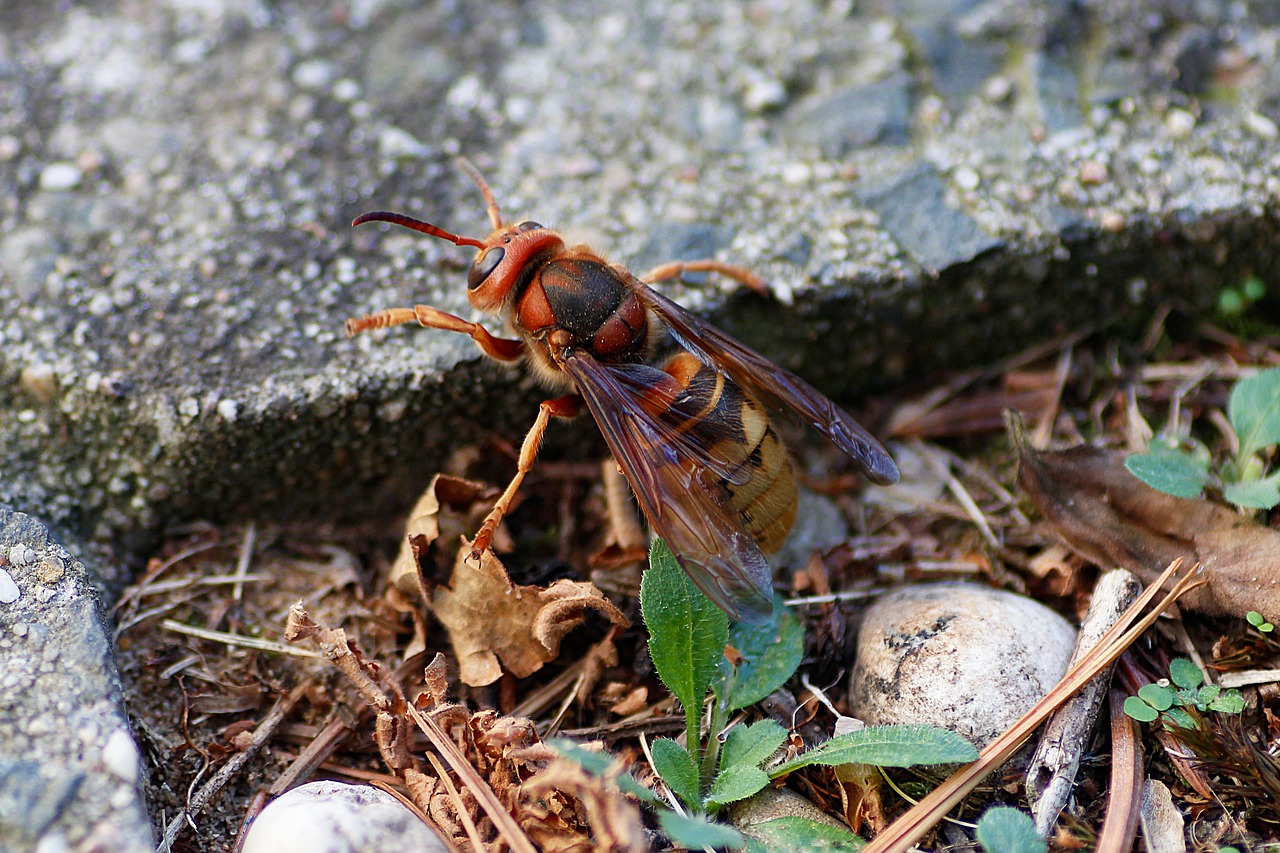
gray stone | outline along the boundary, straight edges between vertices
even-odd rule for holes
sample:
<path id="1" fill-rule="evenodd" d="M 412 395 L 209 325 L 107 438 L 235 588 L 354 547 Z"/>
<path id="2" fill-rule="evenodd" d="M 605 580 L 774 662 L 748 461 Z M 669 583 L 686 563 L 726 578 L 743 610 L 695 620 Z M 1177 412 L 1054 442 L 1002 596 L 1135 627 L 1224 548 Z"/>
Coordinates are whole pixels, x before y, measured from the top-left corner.
<path id="1" fill-rule="evenodd" d="M 945 185 L 938 171 L 930 166 L 921 164 L 912 167 L 875 188 L 862 193 L 861 200 L 878 214 L 881 223 L 899 246 L 930 274 L 935 275 L 941 270 L 970 261 L 983 253 L 1000 247 L 1003 243 L 999 238 L 987 233 L 978 222 L 964 211 L 948 203 Z"/>
<path id="2" fill-rule="evenodd" d="M 137 748 L 133 743 L 111 650 L 107 625 L 86 569 L 65 548 L 49 540 L 45 528 L 29 516 L 0 505 L 0 563 L 17 588 L 17 597 L 0 605 L 0 753 L 0 850 L 33 850 L 43 844 L 73 851 L 111 850 L 132 853 L 153 850 L 150 829 L 140 795 Z"/>
<path id="3" fill-rule="evenodd" d="M 897 589 L 881 598 L 867 611 L 859 631 L 856 660 L 850 682 L 850 712 L 867 724 L 928 724 L 955 731 L 982 748 L 1012 724 L 1046 694 L 1064 675 L 1075 644 L 1075 630 L 1065 619 L 1034 600 L 1008 592 L 961 583 L 938 583 Z"/>
<path id="4" fill-rule="evenodd" d="M 816 147 L 826 158 L 841 158 L 856 149 L 876 144 L 903 145 L 908 142 L 911 105 L 911 78 L 904 73 L 894 73 L 879 81 L 860 85 L 802 102 L 788 113 L 786 137 L 793 145 Z"/>

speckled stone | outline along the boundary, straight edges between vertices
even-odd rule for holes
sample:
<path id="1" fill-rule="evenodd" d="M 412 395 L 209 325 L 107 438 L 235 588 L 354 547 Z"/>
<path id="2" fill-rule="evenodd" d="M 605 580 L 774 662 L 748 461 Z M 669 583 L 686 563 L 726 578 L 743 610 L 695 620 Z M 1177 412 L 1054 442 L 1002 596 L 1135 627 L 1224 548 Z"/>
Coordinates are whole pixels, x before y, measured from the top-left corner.
<path id="1" fill-rule="evenodd" d="M 1075 629 L 1059 615 L 1030 598 L 971 584 L 942 583 L 906 587 L 889 593 L 869 608 L 859 630 L 856 659 L 850 685 L 850 712 L 867 724 L 929 724 L 955 731 L 982 748 L 1026 712 L 1056 684 L 1065 672 L 1075 644 Z"/>
<path id="2" fill-rule="evenodd" d="M 332 781 L 317 781 L 292 789 L 267 805 L 255 819 L 245 837 L 242 853 L 380 853 L 392 850 L 414 851 L 418 853 L 445 853 L 450 849 L 439 836 L 393 796 L 373 786 L 348 784 Z"/>

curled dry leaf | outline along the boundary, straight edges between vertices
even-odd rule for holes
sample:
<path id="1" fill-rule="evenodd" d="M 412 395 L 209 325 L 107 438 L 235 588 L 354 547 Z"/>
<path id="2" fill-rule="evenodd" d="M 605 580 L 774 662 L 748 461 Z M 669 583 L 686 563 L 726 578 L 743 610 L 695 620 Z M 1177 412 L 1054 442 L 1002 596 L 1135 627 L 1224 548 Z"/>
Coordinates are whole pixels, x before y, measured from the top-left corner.
<path id="1" fill-rule="evenodd" d="M 430 575 L 438 571 L 441 577 L 449 568 L 454 557 L 448 550 L 448 543 L 457 542 L 460 537 L 475 533 L 500 491 L 491 485 L 450 476 L 437 474 L 410 512 L 406 527 L 406 537 L 388 575 L 390 584 L 403 593 L 413 595 L 421 593 L 420 569 Z M 502 529 L 494 546 L 503 551 L 507 545 Z M 438 541 L 446 547 L 430 547 Z"/>
<path id="2" fill-rule="evenodd" d="M 489 550 L 482 553 L 479 567 L 469 562 L 470 543 L 464 540 L 457 557 L 450 583 L 430 591 L 429 605 L 449 633 L 458 662 L 460 679 L 470 686 L 485 686 L 497 680 L 505 669 L 517 677 L 527 677 L 558 655 L 561 638 L 581 622 L 587 607 L 603 612 L 615 625 L 628 626 L 627 618 L 592 584 L 561 579 L 547 588 L 514 585 L 496 557 Z"/>
<path id="3" fill-rule="evenodd" d="M 544 770 L 526 782 L 523 789 L 528 798 L 519 816 L 520 824 L 541 850 L 559 853 L 587 853 L 591 851 L 607 851 L 611 853 L 639 853 L 649 850 L 638 807 L 621 793 L 616 782 L 623 769 L 617 761 L 612 762 L 609 771 L 602 777 L 589 774 L 577 764 L 558 757 Z"/>
<path id="4" fill-rule="evenodd" d="M 1241 615 L 1250 610 L 1280 614 L 1280 532 L 1269 529 L 1230 509 L 1203 500 L 1172 497 L 1147 486 L 1126 470 L 1122 453 L 1086 446 L 1061 451 L 1039 452 L 1029 445 L 1019 423 L 1011 423 L 1010 431 L 1020 459 L 1019 483 L 1060 537 L 1085 558 L 1105 568 L 1120 566 L 1133 572 L 1149 584 L 1175 559 L 1204 566 L 1207 583 L 1178 602 L 1182 607 L 1214 615 Z"/>

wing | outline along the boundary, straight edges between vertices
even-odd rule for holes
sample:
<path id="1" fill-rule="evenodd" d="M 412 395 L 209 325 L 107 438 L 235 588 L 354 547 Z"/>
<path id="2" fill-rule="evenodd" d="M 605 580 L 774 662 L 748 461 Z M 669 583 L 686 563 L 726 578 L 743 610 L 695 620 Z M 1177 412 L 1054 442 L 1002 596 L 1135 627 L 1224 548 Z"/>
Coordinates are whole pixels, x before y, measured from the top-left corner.
<path id="1" fill-rule="evenodd" d="M 565 358 L 564 365 L 596 421 L 653 529 L 667 544 L 691 579 L 716 605 L 742 621 L 762 622 L 772 614 L 772 572 L 753 537 L 745 530 L 733 510 L 727 508 L 728 495 L 717 474 L 692 453 L 692 442 L 655 416 L 641 403 L 637 391 L 645 385 L 646 371 L 666 377 L 662 371 L 642 365 L 604 365 L 583 353 L 572 353 Z"/>
<path id="2" fill-rule="evenodd" d="M 663 319 L 678 342 L 705 363 L 723 371 L 742 387 L 749 389 L 766 401 L 794 409 L 855 461 L 869 478 L 883 486 L 899 480 L 899 469 L 879 441 L 824 395 L 803 380 L 741 343 L 716 327 L 700 319 L 673 301 L 637 280 L 635 286 L 637 295 Z"/>

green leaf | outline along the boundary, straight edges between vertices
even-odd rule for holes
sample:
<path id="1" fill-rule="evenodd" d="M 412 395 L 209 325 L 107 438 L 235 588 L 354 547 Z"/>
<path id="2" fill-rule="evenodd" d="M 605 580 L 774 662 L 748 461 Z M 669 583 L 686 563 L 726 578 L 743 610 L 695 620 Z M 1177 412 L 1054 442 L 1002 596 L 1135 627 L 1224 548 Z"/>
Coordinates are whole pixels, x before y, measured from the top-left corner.
<path id="1" fill-rule="evenodd" d="M 723 767 L 742 765 L 757 767 L 764 761 L 772 756 L 785 741 L 788 733 L 785 728 L 773 720 L 765 719 L 749 725 L 738 725 L 731 729 L 726 738 L 721 755 L 721 763 Z"/>
<path id="2" fill-rule="evenodd" d="M 768 770 L 770 777 L 775 778 L 813 764 L 832 766 L 851 763 L 869 764 L 888 767 L 905 767 L 923 764 L 967 763 L 978 759 L 978 750 L 960 735 L 943 729 L 925 725 L 875 726 L 838 736 L 791 760 Z"/>
<path id="3" fill-rule="evenodd" d="M 708 809 L 714 811 L 724 805 L 742 800 L 755 794 L 769 784 L 769 776 L 757 766 L 745 764 L 737 764 L 732 766 L 725 766 L 716 776 L 706 799 Z"/>
<path id="4" fill-rule="evenodd" d="M 1270 368 L 1238 382 L 1232 391 L 1228 405 L 1228 417 L 1238 436 L 1240 448 L 1239 458 L 1244 459 L 1269 446 L 1280 442 L 1280 368 Z"/>
<path id="5" fill-rule="evenodd" d="M 1268 633 L 1274 631 L 1274 627 L 1259 611 L 1249 611 L 1246 615 L 1247 621 L 1260 632 Z"/>
<path id="6" fill-rule="evenodd" d="M 659 824 L 663 831 L 676 846 L 697 850 L 703 847 L 738 849 L 746 843 L 742 834 L 727 825 L 709 822 L 702 818 L 682 816 L 673 811 L 661 810 L 657 814 Z"/>
<path id="7" fill-rule="evenodd" d="M 1158 711 L 1164 711 L 1172 707 L 1175 698 L 1173 691 L 1167 687 L 1156 684 L 1147 684 L 1140 688 L 1137 695 L 1142 700 Z"/>
<path id="8" fill-rule="evenodd" d="M 720 666 L 725 682 L 731 684 L 727 711 L 733 711 L 755 704 L 782 686 L 794 673 L 802 660 L 804 649 L 804 632 L 802 620 L 793 609 L 782 606 L 779 598 L 775 598 L 773 619 L 761 625 L 735 624 L 730 628 L 729 642 L 743 658 L 735 671 L 727 659 L 721 661 Z"/>
<path id="9" fill-rule="evenodd" d="M 1235 506 L 1252 509 L 1271 509 L 1280 503 L 1280 471 L 1269 476 L 1254 480 L 1240 481 L 1226 484 L 1223 489 L 1223 497 Z"/>
<path id="10" fill-rule="evenodd" d="M 699 774 L 695 759 L 686 749 L 670 738 L 658 738 L 650 745 L 654 769 L 662 780 L 666 783 L 685 805 L 692 809 L 701 810 Z"/>
<path id="11" fill-rule="evenodd" d="M 1137 696 L 1130 696 L 1125 699 L 1123 706 L 1124 713 L 1136 721 L 1146 723 L 1155 721 L 1159 716 L 1159 712 L 1149 704 Z"/>
<path id="12" fill-rule="evenodd" d="M 1199 667 L 1187 658 L 1176 658 L 1169 663 L 1170 680 L 1179 687 L 1186 689 L 1192 689 L 1200 687 L 1204 682 L 1204 676 Z"/>
<path id="13" fill-rule="evenodd" d="M 696 735 L 698 714 L 726 645 L 728 636 L 728 617 L 699 591 L 681 568 L 665 544 L 659 540 L 654 543 L 650 556 L 650 568 L 642 574 L 641 595 L 642 614 L 649 633 L 650 655 L 661 680 L 680 702 L 685 711 L 690 730 Z"/>
<path id="14" fill-rule="evenodd" d="M 547 741 L 548 745 L 563 757 L 577 764 L 590 774 L 597 777 L 605 777 L 615 759 L 610 753 L 585 749 L 579 743 L 563 738 L 558 738 Z M 658 799 L 651 790 L 642 785 L 627 772 L 622 772 L 617 779 L 618 786 L 621 791 L 647 803 L 657 803 Z"/>
<path id="15" fill-rule="evenodd" d="M 1044 840 L 1037 834 L 1032 817 L 1015 808 L 998 806 L 987 810 L 977 824 L 976 837 L 987 853 L 1045 853 L 1047 846 Z"/>
<path id="16" fill-rule="evenodd" d="M 1151 487 L 1169 495 L 1185 498 L 1195 498 L 1201 495 L 1210 478 L 1207 457 L 1189 453 L 1163 439 L 1156 439 L 1151 442 L 1148 453 L 1131 455 L 1126 458 L 1125 465 L 1129 472 Z"/>
<path id="17" fill-rule="evenodd" d="M 1230 714 L 1241 714 L 1245 707 L 1245 700 L 1239 690 L 1231 689 L 1222 692 L 1209 706 L 1210 710 L 1221 713 Z"/>
<path id="18" fill-rule="evenodd" d="M 809 853 L 813 851 L 825 851 L 854 853 L 865 846 L 865 841 L 847 829 L 830 825 L 814 820 L 793 815 L 759 822 L 751 827 L 753 837 L 748 849 L 756 848 L 767 853 Z"/>
<path id="19" fill-rule="evenodd" d="M 1166 729 L 1180 728 L 1189 730 L 1196 728 L 1196 721 L 1185 711 L 1181 708 L 1171 708 L 1163 713 L 1163 722 Z"/>

